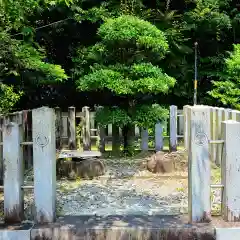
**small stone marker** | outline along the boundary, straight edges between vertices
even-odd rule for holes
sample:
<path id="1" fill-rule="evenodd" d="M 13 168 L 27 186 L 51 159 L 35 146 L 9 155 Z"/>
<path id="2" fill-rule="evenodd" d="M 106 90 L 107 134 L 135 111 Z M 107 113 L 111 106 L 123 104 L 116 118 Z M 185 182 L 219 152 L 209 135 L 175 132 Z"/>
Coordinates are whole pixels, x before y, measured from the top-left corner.
<path id="1" fill-rule="evenodd" d="M 67 130 L 68 136 L 68 145 L 69 149 L 76 149 L 76 124 L 75 120 L 76 114 L 75 107 L 69 107 L 68 110 L 68 122 L 67 120 L 68 126 Z"/>
<path id="2" fill-rule="evenodd" d="M 34 176 L 34 192 L 36 212 L 36 221 L 39 223 L 49 223 L 55 220 L 56 205 L 55 207 L 56 197 L 56 154 L 55 121 L 55 115 L 54 110 L 47 107 L 41 107 L 43 108 L 34 109 L 32 113 L 33 125 L 33 142 Z"/>

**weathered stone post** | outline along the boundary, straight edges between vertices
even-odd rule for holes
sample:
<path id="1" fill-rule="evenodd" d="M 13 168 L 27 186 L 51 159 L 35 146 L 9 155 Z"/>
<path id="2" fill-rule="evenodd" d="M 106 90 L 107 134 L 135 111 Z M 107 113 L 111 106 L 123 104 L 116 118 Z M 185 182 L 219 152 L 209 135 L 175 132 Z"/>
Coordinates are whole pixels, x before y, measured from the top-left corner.
<path id="1" fill-rule="evenodd" d="M 184 121 L 183 110 L 178 110 L 178 133 L 179 135 L 183 135 L 184 131 Z"/>
<path id="2" fill-rule="evenodd" d="M 3 162 L 3 146 L 1 143 L 0 148 L 0 184 L 3 185 L 4 172 L 2 171 L 4 171 Z M 1 115 L 0 120 L 0 141 L 2 144 L 3 140 L 3 118 Z"/>
<path id="3" fill-rule="evenodd" d="M 33 126 L 33 146 L 34 168 L 34 192 L 36 212 L 36 222 L 41 223 L 49 223 L 55 221 L 56 205 L 56 148 L 55 125 L 55 114 L 54 110 L 47 107 L 40 108 L 32 110 Z"/>
<path id="4" fill-rule="evenodd" d="M 184 125 L 184 147 L 187 151 L 189 147 L 189 124 L 191 124 L 187 121 L 189 121 L 188 115 L 189 111 L 189 107 L 191 107 L 187 105 L 183 107 L 183 111 Z"/>
<path id="5" fill-rule="evenodd" d="M 91 150 L 91 144 L 90 123 L 90 118 L 89 107 L 84 106 L 82 110 L 84 119 L 83 130 L 83 150 Z"/>
<path id="6" fill-rule="evenodd" d="M 217 131 L 217 126 L 218 128 L 217 121 L 217 108 L 213 107 L 210 107 L 210 114 L 211 118 L 210 123 L 211 121 L 211 128 L 210 126 L 211 132 L 211 140 L 218 140 Z M 210 147 L 211 157 L 211 161 L 214 163 L 216 163 L 217 151 L 217 146 L 216 144 L 212 144 L 208 147 Z"/>
<path id="7" fill-rule="evenodd" d="M 188 180 L 189 182 L 188 199 L 190 219 L 191 222 L 206 222 L 210 220 L 210 175 L 210 155 L 209 151 L 210 125 L 210 108 L 206 106 L 193 106 L 195 107 L 190 107 L 188 116 L 190 125 L 190 139 L 188 155 L 189 171 L 189 175 Z"/>
<path id="8" fill-rule="evenodd" d="M 113 124 L 112 127 L 112 151 L 114 154 L 118 154 L 120 151 L 120 140 L 119 127 L 117 125 Z"/>
<path id="9" fill-rule="evenodd" d="M 100 137 L 99 144 L 99 151 L 102 153 L 106 152 L 105 151 L 105 142 L 106 132 L 104 127 L 100 126 L 99 129 L 99 139 Z"/>
<path id="10" fill-rule="evenodd" d="M 56 120 L 56 145 L 57 149 L 61 149 L 62 147 L 62 134 L 63 130 L 62 121 L 62 113 L 60 108 L 58 107 L 55 108 Z"/>
<path id="11" fill-rule="evenodd" d="M 75 107 L 69 107 L 68 110 L 68 130 L 67 128 L 68 136 L 68 145 L 69 149 L 73 150 L 76 149 L 76 121 L 75 123 L 76 112 Z"/>
<path id="12" fill-rule="evenodd" d="M 170 140 L 169 145 L 170 143 L 169 147 L 170 151 L 177 151 L 177 106 L 173 106 L 175 105 L 171 106 L 170 107 L 170 120 L 169 118 L 170 122 Z"/>
<path id="13" fill-rule="evenodd" d="M 157 123 L 155 126 L 155 150 L 158 151 L 162 151 L 163 149 L 163 129 L 161 123 Z"/>
<path id="14" fill-rule="evenodd" d="M 105 152 L 105 148 L 106 128 L 101 125 L 98 124 L 98 125 L 97 129 L 98 127 L 99 144 L 98 148 L 101 153 L 104 153 Z M 102 111 L 103 109 L 103 107 L 102 106 L 98 106 L 96 109 L 98 110 L 96 111 Z"/>
<path id="15" fill-rule="evenodd" d="M 148 129 L 141 129 L 141 150 L 144 151 L 148 151 L 148 137 L 149 139 L 148 133 Z"/>
<path id="16" fill-rule="evenodd" d="M 4 215 L 5 223 L 19 223 L 23 220 L 24 214 L 24 203 L 23 192 L 21 188 L 23 184 L 23 155 L 22 148 L 20 145 L 22 141 L 23 136 L 21 133 L 19 124 L 17 123 L 7 122 L 3 127 L 3 162 L 5 170 L 4 177 Z"/>
<path id="17" fill-rule="evenodd" d="M 224 109 L 222 108 L 217 108 L 217 139 L 220 140 L 222 139 L 222 127 L 223 115 Z M 217 144 L 216 165 L 221 166 L 222 158 L 222 156 L 223 144 Z"/>
<path id="18" fill-rule="evenodd" d="M 240 190 L 239 186 L 240 176 L 240 123 L 233 120 L 229 120 L 222 123 L 223 134 L 224 146 L 222 166 L 222 183 L 224 187 L 222 205 L 222 211 L 224 220 L 229 221 L 240 221 Z"/>

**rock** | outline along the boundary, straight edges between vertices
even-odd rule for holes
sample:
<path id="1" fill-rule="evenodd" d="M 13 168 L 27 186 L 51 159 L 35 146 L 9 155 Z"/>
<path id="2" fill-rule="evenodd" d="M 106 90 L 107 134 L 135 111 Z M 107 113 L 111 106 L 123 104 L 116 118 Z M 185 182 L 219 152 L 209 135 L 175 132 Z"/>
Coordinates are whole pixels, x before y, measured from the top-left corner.
<path id="1" fill-rule="evenodd" d="M 174 169 L 174 159 L 168 156 L 165 152 L 159 151 L 147 159 L 147 168 L 150 172 L 157 173 L 169 173 L 173 171 Z"/>
<path id="2" fill-rule="evenodd" d="M 72 161 L 61 159 L 60 158 L 57 162 L 57 177 L 59 178 L 66 177 L 71 180 L 73 180 L 79 177 L 79 178 L 88 179 L 92 179 L 95 177 L 101 176 L 105 174 L 105 167 L 102 161 L 97 159 L 88 159 L 81 161 Z"/>

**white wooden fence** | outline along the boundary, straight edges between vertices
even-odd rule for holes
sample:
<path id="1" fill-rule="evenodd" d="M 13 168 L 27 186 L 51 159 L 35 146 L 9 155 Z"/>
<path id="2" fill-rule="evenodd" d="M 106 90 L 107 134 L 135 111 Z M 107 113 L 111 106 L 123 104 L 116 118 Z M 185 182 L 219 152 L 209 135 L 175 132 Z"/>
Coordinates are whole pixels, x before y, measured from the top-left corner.
<path id="1" fill-rule="evenodd" d="M 99 139 L 100 145 L 99 147 L 101 152 L 104 152 L 108 143 L 112 146 L 112 150 L 117 149 L 118 151 L 123 138 L 121 129 L 111 124 L 108 125 L 107 128 L 99 128 L 95 121 L 95 112 L 90 112 L 88 107 L 84 107 L 81 112 L 76 112 L 75 107 L 70 107 L 67 112 L 61 112 L 59 108 L 56 110 L 58 119 L 63 119 L 60 121 L 58 121 L 58 125 L 57 138 L 61 140 L 61 145 L 65 147 L 76 149 L 79 138 L 76 133 L 77 123 L 81 120 L 79 119 L 84 119 L 83 127 L 80 138 L 82 141 L 84 150 L 91 150 L 91 146 L 93 142 Z M 178 110 L 176 106 L 170 106 L 169 113 L 170 111 L 169 122 L 161 123 L 156 123 L 155 127 L 154 136 L 149 135 L 148 129 L 139 129 L 139 127 L 135 126 L 135 140 L 141 140 L 140 149 L 144 151 L 151 150 L 149 146 L 149 142 L 150 140 L 154 141 L 154 149 L 158 151 L 162 150 L 164 146 L 164 139 L 167 138 L 169 139 L 169 149 L 173 151 L 177 150 L 178 143 L 178 139 L 183 138 L 184 126 L 183 110 Z"/>
<path id="2" fill-rule="evenodd" d="M 207 106 L 185 106 L 184 110 L 185 126 L 185 132 L 189 155 L 189 219 L 193 222 L 207 222 L 211 216 L 210 209 L 210 191 L 211 187 L 219 187 L 223 189 L 223 218 L 227 221 L 240 221 L 240 189 L 238 184 L 240 180 L 240 122 L 233 120 L 225 120 L 214 125 L 218 130 L 218 135 L 214 139 L 210 138 L 216 133 L 212 130 L 215 120 L 213 113 L 217 109 Z M 23 137 L 22 130 L 23 124 L 22 112 L 12 115 L 12 117 L 5 117 L 2 125 L 3 137 L 2 145 L 3 146 L 4 186 L 0 187 L 4 189 L 4 217 L 6 223 L 15 223 L 23 221 L 23 189 L 34 188 L 34 195 L 36 214 L 35 219 L 37 223 L 46 223 L 55 221 L 56 208 L 55 204 L 56 200 L 56 135 L 55 127 L 56 115 L 54 110 L 46 107 L 32 110 L 33 127 L 32 136 L 33 142 L 26 142 L 22 141 Z M 211 186 L 210 181 L 210 169 L 211 153 L 213 144 L 223 144 L 222 165 L 222 184 L 215 186 Z M 23 186 L 23 157 L 22 146 L 33 144 L 34 186 Z M 238 112 L 230 110 L 230 116 L 238 119 Z M 229 114 L 227 109 L 219 109 L 223 113 Z M 219 117 L 216 121 L 224 120 Z M 221 133 L 218 127 L 221 125 Z M 221 116 L 219 112 L 216 116 Z"/>
<path id="3" fill-rule="evenodd" d="M 209 110 L 209 121 L 210 135 L 209 139 L 210 139 L 215 142 L 213 143 L 209 146 L 210 150 L 209 149 L 210 157 L 211 161 L 215 163 L 219 166 L 221 165 L 222 156 L 223 150 L 223 142 L 221 141 L 222 129 L 222 121 L 230 120 L 234 120 L 240 122 L 240 111 L 235 110 L 231 109 L 220 108 L 216 107 L 206 106 Z M 187 116 L 187 110 L 191 106 L 184 106 L 183 112 L 184 118 L 184 145 L 187 150 L 189 148 L 190 140 L 190 131 L 191 127 L 189 118 L 185 117 Z"/>

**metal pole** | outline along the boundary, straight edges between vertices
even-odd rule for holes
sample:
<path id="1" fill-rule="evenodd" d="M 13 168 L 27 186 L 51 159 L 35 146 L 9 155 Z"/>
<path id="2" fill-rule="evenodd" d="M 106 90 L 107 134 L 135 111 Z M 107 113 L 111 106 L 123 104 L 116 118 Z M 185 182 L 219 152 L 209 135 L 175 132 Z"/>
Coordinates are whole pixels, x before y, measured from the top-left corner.
<path id="1" fill-rule="evenodd" d="M 197 73 L 197 48 L 198 44 L 196 41 L 194 45 L 195 45 L 195 71 L 194 86 L 194 97 L 193 102 L 194 100 L 194 105 L 198 104 L 197 103 L 197 82 L 198 84 L 197 80 L 197 76 L 198 78 Z"/>

